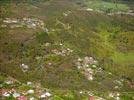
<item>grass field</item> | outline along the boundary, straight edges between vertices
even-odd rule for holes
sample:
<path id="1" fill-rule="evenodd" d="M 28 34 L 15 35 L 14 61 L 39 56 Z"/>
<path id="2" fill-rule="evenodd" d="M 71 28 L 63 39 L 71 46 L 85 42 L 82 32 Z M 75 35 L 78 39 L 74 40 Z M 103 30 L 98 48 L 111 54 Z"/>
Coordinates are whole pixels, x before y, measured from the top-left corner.
<path id="1" fill-rule="evenodd" d="M 129 6 L 128 5 L 124 3 L 119 3 L 121 2 L 117 3 L 119 2 L 115 3 L 111 1 L 107 2 L 109 1 L 97 0 L 87 0 L 86 5 L 90 8 L 97 11 L 97 10 L 104 11 L 105 11 L 105 12 L 109 10 L 111 12 L 123 11 L 126 12 L 129 10 Z"/>

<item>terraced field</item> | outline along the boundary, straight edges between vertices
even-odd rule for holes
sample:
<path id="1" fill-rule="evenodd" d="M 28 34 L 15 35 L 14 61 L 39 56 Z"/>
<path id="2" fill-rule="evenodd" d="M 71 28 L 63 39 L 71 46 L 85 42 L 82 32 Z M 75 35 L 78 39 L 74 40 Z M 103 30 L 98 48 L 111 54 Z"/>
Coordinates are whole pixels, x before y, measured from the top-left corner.
<path id="1" fill-rule="evenodd" d="M 134 4 L 133 1 L 126 3 L 120 2 L 116 4 L 112 2 L 103 1 L 99 0 L 61 0 L 33 1 L 29 1 L 19 2 L 7 0 L 9 2 L 1 1 L 0 6 L 0 92 L 0 96 L 2 100 L 89 100 L 134 100 L 134 77 L 134 29 L 134 20 L 132 4 Z"/>

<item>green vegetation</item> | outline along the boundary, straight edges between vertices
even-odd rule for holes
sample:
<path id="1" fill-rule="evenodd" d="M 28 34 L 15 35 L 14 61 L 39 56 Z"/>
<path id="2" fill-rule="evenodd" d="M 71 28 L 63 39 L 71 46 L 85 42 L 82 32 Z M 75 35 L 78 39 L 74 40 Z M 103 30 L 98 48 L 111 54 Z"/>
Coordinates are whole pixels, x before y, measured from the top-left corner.
<path id="1" fill-rule="evenodd" d="M 123 3 L 118 3 L 117 5 L 112 2 L 103 1 L 99 0 L 88 0 L 86 3 L 87 6 L 95 11 L 91 11 L 83 10 L 81 12 L 82 7 L 78 5 L 78 0 L 72 1 L 63 0 L 62 2 L 59 0 L 52 0 L 45 2 L 42 0 L 42 3 L 37 2 L 27 3 L 20 3 L 17 6 L 16 3 L 7 3 L 0 5 L 0 69 L 0 84 L 3 84 L 3 88 L 10 89 L 12 88 L 12 85 L 8 85 L 4 83 L 7 77 L 12 77 L 22 83 L 29 81 L 36 83 L 41 83 L 42 87 L 50 89 L 53 94 L 52 100 L 88 100 L 89 96 L 87 91 L 91 91 L 95 96 L 104 98 L 107 100 L 111 100 L 108 96 L 108 92 L 120 92 L 121 96 L 120 95 L 121 100 L 132 100 L 133 96 L 134 67 L 134 44 L 134 20 L 133 16 L 129 15 L 114 15 L 108 16 L 107 14 L 95 12 L 96 10 L 106 11 L 109 10 L 115 12 L 121 11 L 126 12 L 130 9 L 130 6 Z M 101 70 L 96 71 L 94 76 L 94 80 L 89 80 L 84 76 L 83 71 L 78 70 L 75 63 L 78 58 L 83 58 L 89 56 L 93 57 L 98 63 L 97 66 Z M 7 18 L 16 18 L 20 19 L 29 18 L 41 19 L 44 23 L 44 27 L 36 28 L 20 27 L 10 28 L 8 24 L 3 22 Z M 29 89 L 35 89 L 35 88 L 20 84 L 15 87 L 20 91 L 25 91 Z M 21 67 L 28 66 L 28 69 L 26 70 Z M 86 91 L 80 95 L 79 91 Z M 34 26 L 36 24 L 29 24 Z M 10 100 L 9 98 L 6 100 Z"/>
<path id="2" fill-rule="evenodd" d="M 113 12 L 122 11 L 126 12 L 130 9 L 128 5 L 127 4 L 127 3 L 120 2 L 115 0 L 110 0 L 112 1 L 108 0 L 110 1 L 98 0 L 84 0 L 86 1 L 85 5 L 86 5 L 90 8 L 96 11 L 99 10 L 100 11 L 109 12 L 107 13 Z"/>

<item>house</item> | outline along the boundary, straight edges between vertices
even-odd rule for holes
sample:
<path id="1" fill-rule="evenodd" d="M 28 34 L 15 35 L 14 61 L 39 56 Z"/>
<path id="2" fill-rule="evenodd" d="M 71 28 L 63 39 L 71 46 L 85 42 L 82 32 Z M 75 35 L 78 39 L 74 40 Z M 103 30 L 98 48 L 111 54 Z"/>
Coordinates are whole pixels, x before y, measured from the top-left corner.
<path id="1" fill-rule="evenodd" d="M 19 96 L 18 98 L 17 96 L 17 100 L 28 100 L 27 97 L 23 96 Z"/>

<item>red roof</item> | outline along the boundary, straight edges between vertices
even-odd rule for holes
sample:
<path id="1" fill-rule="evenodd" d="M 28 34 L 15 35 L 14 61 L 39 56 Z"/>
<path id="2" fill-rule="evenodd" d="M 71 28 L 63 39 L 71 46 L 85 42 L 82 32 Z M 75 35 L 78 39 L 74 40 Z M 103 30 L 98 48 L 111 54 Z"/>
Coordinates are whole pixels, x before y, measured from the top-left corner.
<path id="1" fill-rule="evenodd" d="M 19 100 L 28 100 L 27 97 L 23 96 L 20 96 L 16 99 Z"/>
<path id="2" fill-rule="evenodd" d="M 8 89 L 0 89 L 0 95 L 5 94 L 3 93 L 8 92 Z"/>
<path id="3" fill-rule="evenodd" d="M 90 95 L 89 100 L 95 100 L 93 96 L 91 96 Z"/>

